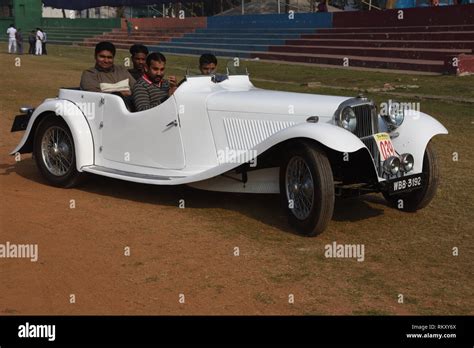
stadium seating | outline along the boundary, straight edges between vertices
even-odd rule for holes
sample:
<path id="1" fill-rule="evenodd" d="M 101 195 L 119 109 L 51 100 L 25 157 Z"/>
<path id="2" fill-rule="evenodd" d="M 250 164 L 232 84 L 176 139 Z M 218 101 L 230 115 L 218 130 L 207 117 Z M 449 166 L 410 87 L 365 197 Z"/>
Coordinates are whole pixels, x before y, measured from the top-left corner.
<path id="1" fill-rule="evenodd" d="M 176 19 L 173 25 L 165 24 L 172 20 L 149 19 L 147 25 L 129 35 L 124 27 L 84 39 L 81 45 L 92 46 L 100 40 L 109 40 L 117 44 L 117 47 L 127 49 L 134 43 L 142 43 L 149 46 L 150 50 L 179 54 L 199 55 L 203 53 L 212 53 L 217 56 L 272 60 L 303 63 L 383 69 L 390 69 L 434 73 L 459 73 L 455 62 L 461 61 L 465 71 L 474 71 L 474 5 L 463 5 L 440 8 L 415 9 L 403 10 L 400 21 L 400 10 L 331 13 L 317 14 L 311 13 L 295 15 L 294 19 L 289 19 L 287 14 L 277 15 L 223 16 L 210 17 L 205 21 L 182 25 Z M 77 32 L 77 38 L 85 33 Z"/>

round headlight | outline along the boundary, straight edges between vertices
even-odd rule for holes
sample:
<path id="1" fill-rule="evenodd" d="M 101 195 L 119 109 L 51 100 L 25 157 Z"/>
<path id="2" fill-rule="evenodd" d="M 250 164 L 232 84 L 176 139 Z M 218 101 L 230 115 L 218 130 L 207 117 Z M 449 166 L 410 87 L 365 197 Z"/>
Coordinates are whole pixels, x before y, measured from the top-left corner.
<path id="1" fill-rule="evenodd" d="M 338 122 L 340 126 L 352 132 L 354 132 L 356 128 L 357 124 L 356 116 L 355 113 L 351 107 L 346 107 L 341 111 Z"/>
<path id="2" fill-rule="evenodd" d="M 397 128 L 403 123 L 405 114 L 405 111 L 400 102 L 390 101 L 388 107 L 388 114 L 385 118 L 392 127 Z"/>
<path id="3" fill-rule="evenodd" d="M 385 172 L 389 173 L 390 174 L 395 175 L 399 172 L 400 166 L 400 160 L 398 157 L 392 156 L 385 160 L 383 165 L 384 167 Z"/>
<path id="4" fill-rule="evenodd" d="M 414 163 L 414 158 L 411 154 L 405 153 L 400 156 L 401 167 L 402 171 L 407 172 L 411 171 L 413 169 Z"/>

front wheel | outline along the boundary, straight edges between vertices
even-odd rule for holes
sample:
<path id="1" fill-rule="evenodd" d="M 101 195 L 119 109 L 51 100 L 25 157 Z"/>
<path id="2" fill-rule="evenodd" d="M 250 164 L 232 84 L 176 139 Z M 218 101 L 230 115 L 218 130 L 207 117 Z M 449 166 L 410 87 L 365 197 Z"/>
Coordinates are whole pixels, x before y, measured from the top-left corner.
<path id="1" fill-rule="evenodd" d="M 390 205 L 404 211 L 410 212 L 414 212 L 427 206 L 435 196 L 439 182 L 439 168 L 436 154 L 431 144 L 429 143 L 425 150 L 423 162 L 423 168 L 422 170 L 425 175 L 425 184 L 421 189 L 398 195 L 391 195 L 391 196 L 384 192 L 383 195 Z"/>
<path id="2" fill-rule="evenodd" d="M 72 135 L 66 123 L 61 117 L 54 115 L 47 115 L 40 123 L 37 128 L 34 140 L 34 155 L 37 166 L 42 175 L 48 182 L 54 186 L 68 188 L 76 186 L 84 175 L 76 170 L 76 165 L 75 149 Z"/>
<path id="3" fill-rule="evenodd" d="M 309 236 L 314 236 L 324 231 L 332 217 L 333 213 L 335 197 L 333 175 L 329 161 L 325 153 L 315 144 L 306 142 L 292 144 L 286 152 L 283 162 L 280 168 L 280 192 L 288 217 L 290 225 L 294 227 L 302 234 Z"/>

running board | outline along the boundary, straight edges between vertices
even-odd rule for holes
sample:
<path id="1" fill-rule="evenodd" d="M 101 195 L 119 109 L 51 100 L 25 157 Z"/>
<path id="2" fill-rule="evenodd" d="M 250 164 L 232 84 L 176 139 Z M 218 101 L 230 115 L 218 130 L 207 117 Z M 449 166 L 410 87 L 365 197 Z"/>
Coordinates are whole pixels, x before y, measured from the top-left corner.
<path id="1" fill-rule="evenodd" d="M 85 166 L 81 168 L 83 171 L 99 175 L 123 180 L 128 181 L 151 184 L 164 185 L 168 185 L 177 179 L 185 178 L 182 176 L 168 176 L 147 174 L 143 174 L 113 169 L 101 166 L 92 165 L 90 166 Z"/>

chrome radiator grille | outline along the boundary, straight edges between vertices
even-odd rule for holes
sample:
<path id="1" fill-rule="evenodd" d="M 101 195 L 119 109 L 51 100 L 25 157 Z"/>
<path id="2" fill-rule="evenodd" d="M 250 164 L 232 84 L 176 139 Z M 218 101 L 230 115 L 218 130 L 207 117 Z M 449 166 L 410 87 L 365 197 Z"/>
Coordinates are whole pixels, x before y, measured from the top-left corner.
<path id="1" fill-rule="evenodd" d="M 380 174 L 381 166 L 380 159 L 380 155 L 375 140 L 371 135 L 378 133 L 378 120 L 376 110 L 374 104 L 365 104 L 361 105 L 353 106 L 353 109 L 356 115 L 357 120 L 357 124 L 356 128 L 355 133 L 367 147 L 373 159 L 375 165 L 378 169 Z"/>
<path id="2" fill-rule="evenodd" d="M 355 135 L 361 138 L 369 136 L 378 132 L 378 127 L 375 109 L 373 105 L 369 104 L 363 104 L 365 105 L 360 105 L 352 107 L 355 113 L 357 121 L 357 125 L 355 131 Z"/>

